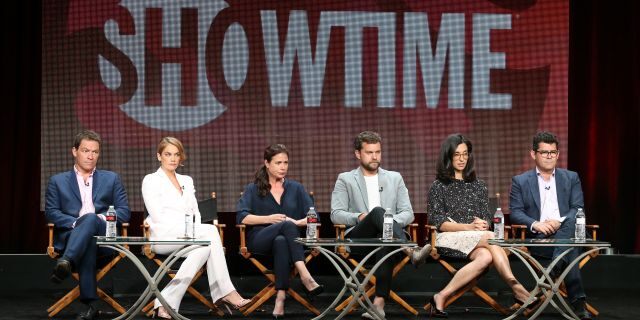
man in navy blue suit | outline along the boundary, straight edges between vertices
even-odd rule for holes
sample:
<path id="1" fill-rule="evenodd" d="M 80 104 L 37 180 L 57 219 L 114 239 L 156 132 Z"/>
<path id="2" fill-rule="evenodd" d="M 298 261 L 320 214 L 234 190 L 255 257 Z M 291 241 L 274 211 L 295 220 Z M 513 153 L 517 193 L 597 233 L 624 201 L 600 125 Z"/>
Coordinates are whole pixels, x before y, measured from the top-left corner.
<path id="1" fill-rule="evenodd" d="M 583 194 L 580 180 L 576 172 L 555 167 L 559 156 L 559 143 L 557 138 L 554 134 L 547 132 L 539 132 L 533 138 L 532 148 L 530 154 L 536 165 L 534 169 L 513 177 L 510 195 L 511 223 L 527 225 L 527 237 L 536 238 L 547 238 L 568 239 L 574 237 L 575 227 L 575 216 L 578 209 L 584 206 Z M 578 317 L 582 319 L 593 319 L 585 307 L 585 300 L 586 296 L 583 288 L 579 267 L 575 264 L 564 279 L 569 299 Z M 542 257 L 555 258 L 567 249 L 567 247 L 530 247 L 531 253 Z M 574 249 L 569 252 L 559 264 L 559 269 L 551 271 L 558 276 L 567 264 L 579 255 L 578 250 Z"/>
<path id="2" fill-rule="evenodd" d="M 99 312 L 94 303 L 98 298 L 97 294 L 96 267 L 98 257 L 111 255 L 113 251 L 97 246 L 94 236 L 106 234 L 106 224 L 105 213 L 111 204 L 116 209 L 118 223 L 129 222 L 130 211 L 125 190 L 117 174 L 110 171 L 95 169 L 100 153 L 101 137 L 93 131 L 83 131 L 75 136 L 72 152 L 75 162 L 72 170 L 54 175 L 50 178 L 45 197 L 45 213 L 47 220 L 55 225 L 54 247 L 63 255 L 58 260 L 51 276 L 53 282 L 59 283 L 69 276 L 74 268 L 79 273 L 80 283 L 80 301 L 87 305 L 86 311 L 78 315 L 77 319 L 95 319 Z"/>

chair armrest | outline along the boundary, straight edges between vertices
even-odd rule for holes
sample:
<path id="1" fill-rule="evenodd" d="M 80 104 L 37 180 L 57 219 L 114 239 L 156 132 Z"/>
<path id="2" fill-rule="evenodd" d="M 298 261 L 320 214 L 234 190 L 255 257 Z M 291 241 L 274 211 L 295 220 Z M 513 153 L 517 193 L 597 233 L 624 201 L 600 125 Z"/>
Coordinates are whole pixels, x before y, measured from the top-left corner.
<path id="1" fill-rule="evenodd" d="M 341 224 L 338 224 L 334 225 L 336 235 L 336 239 L 344 240 L 345 235 L 346 225 Z"/>
<path id="2" fill-rule="evenodd" d="M 224 228 L 226 228 L 226 224 L 214 224 L 214 225 L 218 230 L 221 241 L 221 243 L 224 243 Z"/>
<path id="3" fill-rule="evenodd" d="M 586 229 L 589 230 L 591 230 L 592 234 L 592 240 L 597 240 L 597 230 L 599 229 L 599 225 L 586 225 Z"/>
<path id="4" fill-rule="evenodd" d="M 47 223 L 48 231 L 48 242 L 47 253 L 50 257 L 55 259 L 59 254 L 55 250 L 53 243 L 54 228 L 54 224 L 52 223 Z"/>
<path id="5" fill-rule="evenodd" d="M 416 223 L 412 223 L 406 226 L 408 234 L 409 233 L 411 242 L 412 241 L 417 242 L 417 230 L 419 227 L 420 226 Z"/>
<path id="6" fill-rule="evenodd" d="M 147 244 L 146 244 L 142 246 L 142 251 L 145 256 L 150 259 L 152 259 L 155 257 L 155 253 L 151 250 L 151 245 Z M 142 226 L 141 224 L 142 229 L 142 233 L 145 238 L 150 238 L 150 226 L 145 222 Z"/>
<path id="7" fill-rule="evenodd" d="M 130 225 L 128 224 L 130 223 L 122 223 L 121 232 L 121 233 L 123 237 L 127 237 L 128 235 L 128 229 Z"/>
<path id="8" fill-rule="evenodd" d="M 428 235 L 428 239 L 430 240 L 431 248 L 431 252 L 430 254 L 432 258 L 436 260 L 440 257 L 438 253 L 437 252 L 436 245 L 437 229 L 435 226 L 431 225 L 425 225 L 425 231 L 426 231 Z"/>
<path id="9" fill-rule="evenodd" d="M 526 236 L 527 227 L 526 225 L 516 224 L 512 224 L 511 227 L 512 236 L 514 239 L 519 238 L 522 240 L 524 240 Z M 518 234 L 519 231 L 519 236 Z"/>
<path id="10" fill-rule="evenodd" d="M 244 224 L 238 224 L 235 226 L 239 229 L 240 235 L 240 253 L 243 257 L 248 258 L 252 255 L 251 254 L 248 250 L 247 246 L 246 245 L 246 225 Z"/>

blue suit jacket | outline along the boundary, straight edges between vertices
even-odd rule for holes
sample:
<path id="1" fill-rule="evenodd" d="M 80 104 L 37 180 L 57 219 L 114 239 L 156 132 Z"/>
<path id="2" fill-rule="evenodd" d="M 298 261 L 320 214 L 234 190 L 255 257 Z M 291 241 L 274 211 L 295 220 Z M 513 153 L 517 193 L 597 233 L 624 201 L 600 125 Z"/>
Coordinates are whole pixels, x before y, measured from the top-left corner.
<path id="1" fill-rule="evenodd" d="M 45 215 L 48 221 L 54 224 L 56 229 L 54 241 L 54 247 L 59 251 L 63 251 L 72 228 L 73 224 L 79 217 L 79 212 L 82 206 L 82 202 L 75 171 L 71 170 L 57 174 L 51 177 L 49 181 L 45 197 Z M 114 172 L 103 170 L 95 170 L 93 177 L 92 196 L 93 194 L 93 203 L 97 214 L 105 213 L 110 205 L 114 205 L 119 223 L 128 222 L 130 218 L 130 211 L 125 190 L 118 175 Z"/>
<path id="2" fill-rule="evenodd" d="M 541 202 L 537 175 L 534 169 L 512 178 L 512 184 L 510 194 L 510 219 L 512 224 L 522 224 L 527 226 L 529 232 L 532 224 L 540 219 Z M 560 214 L 562 217 L 567 216 L 574 218 L 578 208 L 583 208 L 584 204 L 583 193 L 581 187 L 581 183 L 577 173 L 569 170 L 556 168 L 555 174 L 557 197 Z"/>

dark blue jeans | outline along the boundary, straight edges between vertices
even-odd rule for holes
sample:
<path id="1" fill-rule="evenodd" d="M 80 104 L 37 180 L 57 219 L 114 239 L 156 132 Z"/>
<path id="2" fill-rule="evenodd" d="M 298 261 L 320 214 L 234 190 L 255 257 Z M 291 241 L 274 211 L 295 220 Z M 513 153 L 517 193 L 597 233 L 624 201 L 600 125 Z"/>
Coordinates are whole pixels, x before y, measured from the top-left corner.
<path id="1" fill-rule="evenodd" d="M 584 299 L 586 296 L 582 283 L 581 275 L 578 262 L 571 269 L 564 280 L 570 302 L 572 303 L 579 299 Z M 575 233 L 575 216 L 568 215 L 562 223 L 558 231 L 554 234 L 550 236 L 546 236 L 540 233 L 533 235 L 538 238 L 544 238 L 569 239 L 574 237 Z M 534 255 L 549 259 L 554 259 L 565 251 L 570 247 L 530 247 L 529 250 Z M 582 249 L 577 246 L 567 254 L 563 258 L 557 265 L 555 274 L 559 275 L 565 268 L 572 261 L 581 253 Z"/>

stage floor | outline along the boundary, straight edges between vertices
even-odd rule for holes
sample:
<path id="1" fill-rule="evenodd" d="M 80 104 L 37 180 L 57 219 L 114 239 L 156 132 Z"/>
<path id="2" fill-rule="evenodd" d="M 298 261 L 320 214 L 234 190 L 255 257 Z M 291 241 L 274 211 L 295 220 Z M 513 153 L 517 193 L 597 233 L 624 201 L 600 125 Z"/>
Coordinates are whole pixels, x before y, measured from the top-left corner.
<path id="1" fill-rule="evenodd" d="M 601 312 L 599 319 L 640 319 L 640 297 L 637 292 L 622 292 L 614 290 L 599 290 L 595 292 L 589 292 L 590 300 Z M 53 302 L 57 295 L 34 294 L 27 296 L 6 297 L 0 298 L 2 309 L 0 319 L 47 319 L 45 309 Z M 466 296 L 446 309 L 450 314 L 449 319 L 471 319 L 484 320 L 503 319 L 495 311 L 485 306 L 476 298 L 472 296 Z M 421 307 L 425 299 L 417 296 L 412 296 L 407 299 L 421 313 L 417 318 L 408 313 L 395 304 L 389 304 L 386 309 L 388 319 L 428 319 L 428 315 Z M 209 319 L 218 317 L 207 314 L 206 310 L 193 299 L 186 297 L 181 307 L 182 314 L 192 319 Z M 270 319 L 270 313 L 273 307 L 273 299 L 265 304 L 263 309 L 245 317 L 235 311 L 232 316 L 226 315 L 226 319 Z M 286 308 L 286 319 L 310 319 L 312 315 L 291 299 Z M 71 306 L 58 314 L 54 319 L 75 319 L 76 314 L 83 310 L 83 305 L 75 301 Z M 117 316 L 116 312 L 105 304 L 101 303 L 100 308 L 102 312 L 101 319 L 110 319 Z M 315 304 L 319 307 L 326 307 L 331 301 L 332 297 L 328 295 L 322 295 L 316 299 Z M 539 319 L 562 319 L 562 317 L 550 308 Z M 125 304 L 134 302 L 134 297 L 118 297 L 117 300 Z M 505 304 L 512 300 L 510 296 L 498 296 L 498 301 Z M 354 312 L 344 319 L 360 319 L 360 312 Z M 333 319 L 338 313 L 332 313 L 324 319 Z M 135 319 L 148 319 L 146 316 L 140 315 Z"/>

